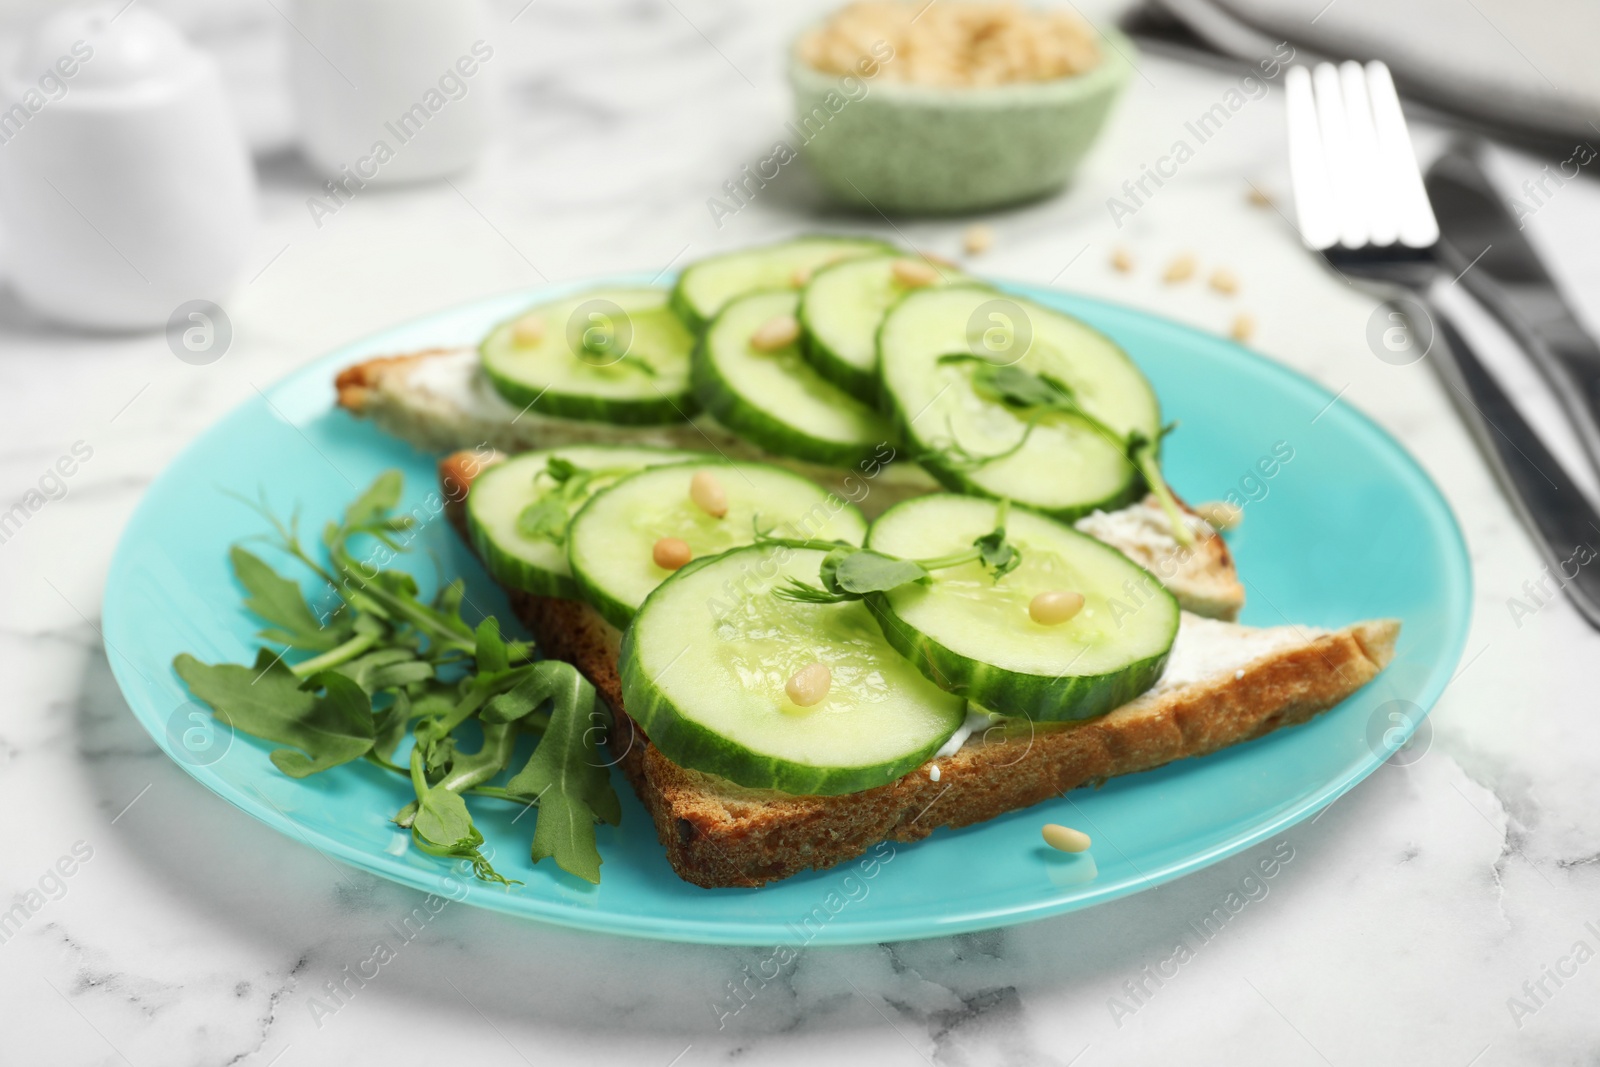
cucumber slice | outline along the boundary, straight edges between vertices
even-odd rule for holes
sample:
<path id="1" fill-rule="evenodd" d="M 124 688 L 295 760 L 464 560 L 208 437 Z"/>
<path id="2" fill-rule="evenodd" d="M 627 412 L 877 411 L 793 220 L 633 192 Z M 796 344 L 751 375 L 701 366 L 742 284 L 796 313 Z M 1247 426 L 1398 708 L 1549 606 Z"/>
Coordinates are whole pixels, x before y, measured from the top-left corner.
<path id="1" fill-rule="evenodd" d="M 824 378 L 869 404 L 878 404 L 880 391 L 877 364 L 877 332 L 887 310 L 911 290 L 895 278 L 893 266 L 903 256 L 885 255 L 849 259 L 818 270 L 803 290 L 798 315 L 803 331 L 802 353 Z M 938 285 L 973 281 L 969 277 L 946 268 Z"/>
<path id="2" fill-rule="evenodd" d="M 794 314 L 799 298 L 793 291 L 767 291 L 738 298 L 726 306 L 703 335 L 694 355 L 693 384 L 698 401 L 718 422 L 771 453 L 836 467 L 853 468 L 878 453 L 882 445 L 899 440 L 888 418 L 821 377 L 803 358 L 796 343 L 774 351 L 758 351 L 750 345 L 751 334 L 775 317 Z"/>
<path id="3" fill-rule="evenodd" d="M 1120 435 L 1137 430 L 1153 440 L 1159 437 L 1160 415 L 1156 396 L 1135 365 L 1113 341 L 1078 320 L 1019 297 L 974 285 L 913 291 L 888 312 L 879 333 L 880 371 L 884 391 L 911 453 L 938 481 L 954 491 L 1010 499 L 1069 522 L 1097 509 L 1114 510 L 1142 492 L 1142 480 L 1123 450 L 1080 420 L 1054 415 L 1039 422 L 1023 447 L 984 464 L 963 463 L 951 446 L 973 457 L 997 456 L 1015 448 L 1027 428 L 1024 421 L 998 402 L 979 396 L 972 386 L 973 366 L 940 361 L 946 354 L 969 353 L 1057 379 L 1074 389 L 1082 406 Z"/>
<path id="4" fill-rule="evenodd" d="M 648 425 L 683 421 L 696 412 L 689 388 L 689 366 L 693 337 L 668 306 L 666 290 L 644 288 L 589 291 L 535 307 L 495 327 L 480 345 L 481 364 L 498 392 L 514 405 L 550 416 L 633 425 Z M 530 343 L 518 343 L 516 323 L 537 315 L 543 324 L 543 337 Z"/>
<path id="5" fill-rule="evenodd" d="M 1007 519 L 1007 539 L 1021 550 L 1021 565 L 995 583 L 979 562 L 934 572 L 931 581 L 873 596 L 870 603 L 889 642 L 932 679 L 988 710 L 1040 720 L 1079 720 L 1102 714 L 1124 704 L 1156 683 L 1165 665 L 1179 626 L 1179 604 L 1155 577 L 1109 546 L 1039 514 L 1013 509 Z M 868 547 L 906 558 L 930 558 L 965 549 L 995 526 L 997 504 L 979 498 L 939 494 L 910 500 L 888 510 L 870 528 Z M 1073 619 L 1051 626 L 1035 623 L 1028 608 L 1034 596 L 1054 589 L 1082 593 L 1086 604 Z"/>
<path id="6" fill-rule="evenodd" d="M 545 596 L 578 599 L 581 594 L 568 566 L 565 537 L 528 536 L 519 529 L 519 521 L 526 507 L 547 494 L 554 484 L 545 473 L 551 456 L 562 458 L 586 471 L 616 471 L 590 481 L 586 492 L 567 503 L 566 510 L 570 517 L 594 494 L 634 470 L 695 459 L 703 454 L 679 450 L 596 445 L 555 448 L 525 453 L 484 470 L 473 483 L 464 510 L 470 541 L 491 576 L 503 586 Z"/>
<path id="7" fill-rule="evenodd" d="M 625 628 L 649 593 L 672 573 L 654 562 L 652 550 L 658 540 L 667 536 L 685 541 L 696 560 L 755 542 L 756 526 L 777 536 L 841 540 L 860 545 L 866 530 L 865 518 L 853 505 L 795 473 L 763 463 L 701 463 L 659 467 L 628 476 L 592 498 L 572 520 L 567 543 L 569 565 L 582 597 L 616 627 Z M 728 511 L 721 519 L 711 516 L 690 499 L 690 483 L 697 471 L 709 471 L 722 483 Z"/>
<path id="8" fill-rule="evenodd" d="M 671 294 L 672 307 L 691 330 L 702 331 L 730 300 L 755 290 L 799 288 L 800 280 L 822 266 L 849 257 L 892 252 L 894 247 L 876 239 L 814 235 L 758 248 L 737 251 L 701 260 L 684 268 Z"/>
<path id="9" fill-rule="evenodd" d="M 624 706 L 662 753 L 679 765 L 718 775 L 745 786 L 812 795 L 839 795 L 883 785 L 923 764 L 953 734 L 965 717 L 965 700 L 937 688 L 889 646 L 862 601 L 825 605 L 797 604 L 775 598 L 770 591 L 790 577 L 816 584 L 824 551 L 765 544 L 732 551 L 675 575 L 647 598 L 622 643 L 620 672 Z M 821 661 L 833 675 L 827 697 L 810 708 L 798 708 L 786 697 L 785 684 L 798 670 Z"/>

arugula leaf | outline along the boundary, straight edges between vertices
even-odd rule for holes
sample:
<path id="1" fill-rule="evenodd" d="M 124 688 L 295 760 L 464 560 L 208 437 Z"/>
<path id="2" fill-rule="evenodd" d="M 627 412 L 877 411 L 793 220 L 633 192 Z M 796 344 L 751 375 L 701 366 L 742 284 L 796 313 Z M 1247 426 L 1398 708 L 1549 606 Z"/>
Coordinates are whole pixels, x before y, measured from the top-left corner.
<path id="1" fill-rule="evenodd" d="M 295 747 L 272 752 L 271 758 L 281 771 L 294 777 L 303 777 L 364 756 L 374 745 L 373 721 L 367 696 L 354 681 L 332 670 L 315 675 L 311 684 L 327 690 L 321 698 L 303 688 L 301 680 L 277 657 L 263 648 L 253 668 L 232 664 L 207 665 L 184 653 L 174 659 L 174 669 L 198 698 L 211 705 L 217 718 L 236 729 L 260 738 Z"/>
<path id="2" fill-rule="evenodd" d="M 325 651 L 340 644 L 344 636 L 339 629 L 323 627 L 307 603 L 298 584 L 282 577 L 258 557 L 237 545 L 230 550 L 230 560 L 236 577 L 248 594 L 244 602 L 246 608 L 262 619 L 273 624 L 274 628 L 261 631 L 259 635 L 263 640 L 307 651 Z"/>
<path id="3" fill-rule="evenodd" d="M 403 487 L 403 476 L 399 470 L 388 470 L 381 473 L 367 489 L 345 509 L 342 525 L 351 528 L 364 527 L 386 519 L 388 513 L 398 505 Z"/>
<path id="4" fill-rule="evenodd" d="M 441 846 L 450 846 L 469 838 L 473 829 L 473 821 L 463 798 L 442 785 L 434 785 L 421 795 L 411 828 L 413 832 L 428 842 Z"/>
<path id="5" fill-rule="evenodd" d="M 532 862 L 552 857 L 560 869 L 598 885 L 602 860 L 596 847 L 594 823 L 601 820 L 614 825 L 620 821 L 620 804 L 610 782 L 608 768 L 598 752 L 591 720 L 596 713 L 594 688 L 569 664 L 561 664 L 571 672 L 554 700 L 550 725 L 524 768 L 505 785 L 507 795 L 537 801 L 540 810 L 531 849 Z"/>
<path id="6" fill-rule="evenodd" d="M 558 496 L 553 495 L 539 498 L 522 509 L 516 521 L 516 532 L 525 539 L 537 541 L 548 541 L 558 545 L 564 544 L 566 532 L 571 516 L 566 502 Z"/>
<path id="7" fill-rule="evenodd" d="M 792 578 L 773 592 L 777 598 L 799 603 L 828 604 L 860 600 L 871 594 L 888 592 L 906 585 L 929 580 L 932 571 L 978 561 L 989 567 L 996 582 L 1021 564 L 1021 552 L 1006 540 L 1005 523 L 1010 501 L 1002 500 L 998 507 L 996 529 L 972 542 L 975 547 L 941 557 L 919 560 L 907 560 L 872 550 L 843 544 L 830 550 L 819 566 L 820 588 Z"/>
<path id="8" fill-rule="evenodd" d="M 994 581 L 998 581 L 1021 564 L 1022 558 L 1020 550 L 1006 540 L 1005 522 L 1009 509 L 1009 500 L 1002 500 L 997 513 L 996 528 L 989 533 L 976 539 L 973 543 L 978 550 L 980 561 L 991 570 Z"/>
<path id="9" fill-rule="evenodd" d="M 971 353 L 954 353 L 939 357 L 939 364 L 976 364 L 971 383 L 978 394 L 998 402 L 1025 419 L 1023 434 L 1015 444 L 1002 452 L 986 456 L 975 455 L 959 444 L 951 433 L 951 444 L 929 455 L 953 467 L 970 469 L 1013 455 L 1026 444 L 1039 420 L 1053 414 L 1078 419 L 1119 448 L 1157 498 L 1167 517 L 1176 541 L 1186 547 L 1193 543 L 1193 535 L 1160 469 L 1158 443 L 1174 426 L 1164 427 L 1154 440 L 1136 429 L 1121 435 L 1082 406 L 1073 387 L 1052 375 L 1031 372 L 1015 365 L 997 365 Z"/>
<path id="10" fill-rule="evenodd" d="M 483 619 L 475 631 L 475 658 L 478 670 L 482 672 L 498 672 L 508 669 L 509 663 L 506 645 L 501 636 L 498 620 L 492 616 Z"/>
<path id="11" fill-rule="evenodd" d="M 479 715 L 486 724 L 514 722 L 523 719 L 547 702 L 568 703 L 584 708 L 592 707 L 595 697 L 592 686 L 572 665 L 563 661 L 542 660 L 531 665 L 529 673 L 512 688 L 490 699 Z"/>
<path id="12" fill-rule="evenodd" d="M 910 583 L 925 581 L 930 577 L 928 570 L 916 561 L 899 559 L 866 550 L 849 553 L 836 566 L 831 584 L 837 591 L 860 595 L 891 590 Z"/>
<path id="13" fill-rule="evenodd" d="M 374 713 L 374 740 L 371 754 L 385 761 L 392 760 L 395 752 L 406 733 L 410 722 L 413 704 L 405 689 L 395 690 L 393 701 L 385 708 Z"/>
<path id="14" fill-rule="evenodd" d="M 492 616 L 472 627 L 463 619 L 464 583 L 447 583 L 427 602 L 409 573 L 375 566 L 376 553 L 360 551 L 367 537 L 397 553 L 408 547 L 397 535 L 415 525 L 410 515 L 394 515 L 403 487 L 398 471 L 381 474 L 322 534 L 326 565 L 311 556 L 299 540 L 297 515 L 285 523 L 253 503 L 272 526 L 278 547 L 323 580 L 342 601 L 322 626 L 297 586 L 241 547 L 230 555 L 250 610 L 271 625 L 260 637 L 313 656 L 291 665 L 270 649 L 261 649 L 253 666 L 202 663 L 188 654 L 175 657 L 174 668 L 197 698 L 211 705 L 217 718 L 238 730 L 288 746 L 270 753 L 273 763 L 285 774 L 300 778 L 360 758 L 410 779 L 415 798 L 394 818 L 429 855 L 469 859 L 478 878 L 509 885 L 482 852 L 484 840 L 462 795 L 469 793 L 540 805 L 532 855 L 553 857 L 565 869 L 597 881 L 600 864 L 593 823 L 620 820 L 620 806 L 594 744 L 595 691 L 570 664 L 536 660 L 530 643 L 506 639 Z M 548 477 L 563 520 L 599 479 L 621 477 L 635 468 L 587 470 L 553 457 L 539 477 Z M 520 774 L 503 788 L 487 784 L 509 768 L 520 733 L 540 730 L 555 723 Z M 456 731 L 476 717 L 484 739 L 474 752 L 462 751 Z M 415 738 L 405 767 L 391 761 L 408 730 Z"/>

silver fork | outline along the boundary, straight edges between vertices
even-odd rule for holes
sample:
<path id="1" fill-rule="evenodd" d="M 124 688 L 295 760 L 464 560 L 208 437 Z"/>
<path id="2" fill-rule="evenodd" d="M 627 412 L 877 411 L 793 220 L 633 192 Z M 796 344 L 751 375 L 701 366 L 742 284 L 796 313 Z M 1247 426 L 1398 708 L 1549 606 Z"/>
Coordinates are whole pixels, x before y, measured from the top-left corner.
<path id="1" fill-rule="evenodd" d="M 1392 77 L 1383 62 L 1290 67 L 1286 79 L 1290 166 L 1302 241 L 1342 277 L 1407 311 L 1410 343 L 1431 361 L 1550 570 L 1589 625 L 1600 630 L 1600 566 L 1581 566 L 1571 575 L 1566 569 L 1582 546 L 1592 554 L 1600 544 L 1600 518 L 1432 295 L 1450 276 L 1442 264 L 1439 229 L 1422 180 Z"/>

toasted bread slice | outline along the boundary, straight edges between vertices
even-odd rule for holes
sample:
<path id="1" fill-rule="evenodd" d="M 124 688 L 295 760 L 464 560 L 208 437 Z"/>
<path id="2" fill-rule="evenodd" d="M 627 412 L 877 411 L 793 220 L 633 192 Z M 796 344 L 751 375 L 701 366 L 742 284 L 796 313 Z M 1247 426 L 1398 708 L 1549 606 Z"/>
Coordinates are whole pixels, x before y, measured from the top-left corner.
<path id="1" fill-rule="evenodd" d="M 574 663 L 616 713 L 608 744 L 653 821 L 674 870 L 692 884 L 713 888 L 758 886 L 812 868 L 826 868 L 860 855 L 881 840 L 916 841 L 941 826 L 966 826 L 1048 799 L 1070 789 L 1212 752 L 1310 718 L 1342 701 L 1373 678 L 1392 658 L 1400 623 L 1390 620 L 1366 621 L 1332 633 L 1288 627 L 1255 629 L 1184 613 L 1170 663 L 1157 687 L 1103 717 L 1077 724 L 1028 724 L 971 735 L 957 749 L 882 787 L 843 796 L 800 796 L 747 788 L 673 763 L 651 744 L 624 707 L 618 669 L 620 633 L 584 603 L 512 592 L 511 605 L 547 655 Z M 441 476 L 461 480 L 466 472 L 456 456 L 441 463 Z M 460 528 L 459 506 L 450 517 Z"/>
<path id="2" fill-rule="evenodd" d="M 716 451 L 729 458 L 766 460 L 794 470 L 860 506 L 870 519 L 907 498 L 940 489 L 915 463 L 891 462 L 873 476 L 772 456 L 752 446 L 703 415 L 688 422 L 663 426 L 625 427 L 520 412 L 499 395 L 482 372 L 475 348 L 452 348 L 370 359 L 347 368 L 336 377 L 339 406 L 426 451 L 446 451 L 487 446 L 505 452 L 586 443 L 621 443 Z M 1077 528 L 1113 545 L 1157 575 L 1188 611 L 1214 618 L 1235 619 L 1244 602 L 1244 591 L 1224 540 L 1191 511 L 1188 522 L 1197 535 L 1194 546 L 1179 546 L 1165 513 L 1151 499 L 1111 513 L 1097 512 L 1079 521 Z"/>

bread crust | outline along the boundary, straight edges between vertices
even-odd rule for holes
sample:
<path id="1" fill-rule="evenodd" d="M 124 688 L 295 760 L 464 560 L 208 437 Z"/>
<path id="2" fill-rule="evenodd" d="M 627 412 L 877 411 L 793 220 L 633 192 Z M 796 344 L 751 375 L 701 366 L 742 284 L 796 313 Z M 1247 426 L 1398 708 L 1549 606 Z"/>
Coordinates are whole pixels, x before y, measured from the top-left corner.
<path id="1" fill-rule="evenodd" d="M 1305 720 L 1334 706 L 1371 680 L 1391 660 L 1400 624 L 1392 619 L 1363 622 L 1263 656 L 1228 675 L 1160 692 L 1152 691 L 1098 719 L 1076 724 L 1028 725 L 1020 735 L 992 731 L 882 787 L 843 796 L 799 796 L 741 787 L 721 778 L 675 765 L 655 748 L 625 710 L 618 667 L 619 633 L 584 603 L 510 591 L 512 608 L 549 656 L 571 662 L 588 678 L 616 715 L 607 740 L 614 758 L 650 814 L 673 869 L 685 880 L 706 888 L 758 886 L 812 868 L 823 869 L 857 857 L 881 841 L 916 842 L 937 828 L 969 825 L 1061 795 L 1067 790 L 1209 753 Z M 461 455 L 440 462 L 440 478 L 470 482 L 472 470 Z M 461 530 L 459 504 L 449 515 Z"/>

